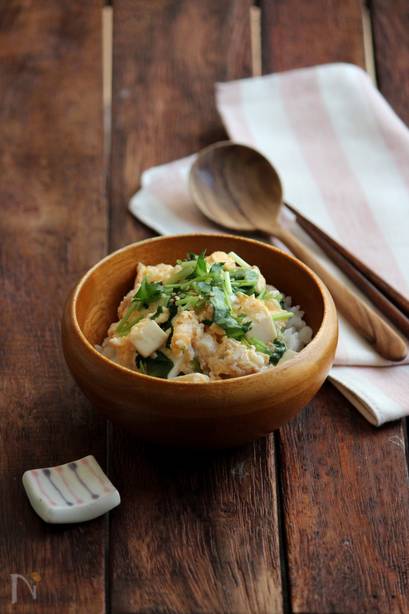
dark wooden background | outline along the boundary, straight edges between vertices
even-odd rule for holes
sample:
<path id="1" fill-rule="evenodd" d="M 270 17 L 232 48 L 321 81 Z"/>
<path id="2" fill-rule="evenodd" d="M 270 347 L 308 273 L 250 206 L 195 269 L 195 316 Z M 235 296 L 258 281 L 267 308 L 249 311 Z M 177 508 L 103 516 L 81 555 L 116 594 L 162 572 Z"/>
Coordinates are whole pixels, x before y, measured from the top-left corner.
<path id="1" fill-rule="evenodd" d="M 59 322 L 66 293 L 77 278 L 107 252 L 152 233 L 129 216 L 126 205 L 144 168 L 188 154 L 224 135 L 213 101 L 213 82 L 276 71 L 334 61 L 374 65 L 379 88 L 405 122 L 409 122 L 409 6 L 406 0 L 373 0 L 365 7 L 357 0 L 262 0 L 253 8 L 249 0 L 115 0 L 109 9 L 99 0 L 1 0 L 0 5 L 0 251 L 1 298 L 0 613 L 231 614 L 409 612 L 409 506 L 405 424 L 400 421 L 378 429 L 371 427 L 328 383 L 298 418 L 269 438 L 235 451 L 193 454 L 145 447 L 94 414 L 67 372 L 61 352 Z M 22 472 L 29 468 L 61 463 L 92 453 L 108 471 L 122 496 L 122 504 L 108 516 L 77 526 L 50 527 L 32 512 L 21 485 Z M 102 84 L 102 14 L 113 16 L 112 131 L 104 135 Z M 19 584 L 18 603 L 12 605 L 10 574 L 19 573 L 28 578 L 34 572 L 40 575 L 35 603 L 25 585 Z"/>

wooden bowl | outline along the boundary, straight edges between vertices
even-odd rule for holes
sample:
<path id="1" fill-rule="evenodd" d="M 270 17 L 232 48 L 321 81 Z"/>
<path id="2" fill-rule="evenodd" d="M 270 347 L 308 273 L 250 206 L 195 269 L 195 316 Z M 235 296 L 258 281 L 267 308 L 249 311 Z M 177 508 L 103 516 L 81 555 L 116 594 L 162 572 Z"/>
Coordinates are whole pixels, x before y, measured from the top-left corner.
<path id="1" fill-rule="evenodd" d="M 84 275 L 67 299 L 62 324 L 63 349 L 67 363 L 77 383 L 96 408 L 108 418 L 130 429 L 142 439 L 153 442 L 193 446 L 225 447 L 241 444 L 265 435 L 287 422 L 310 401 L 322 384 L 332 364 L 337 342 L 337 314 L 331 297 L 325 286 L 314 273 L 297 259 L 270 245 L 245 238 L 228 235 L 193 234 L 155 238 L 126 246 L 103 259 Z M 120 300 L 132 286 L 138 260 L 148 264 L 175 263 L 176 259 L 185 257 L 187 252 L 199 252 L 205 248 L 208 254 L 217 250 L 234 251 L 250 263 L 258 265 L 267 280 L 293 299 L 294 304 L 300 304 L 314 333 L 312 341 L 293 360 L 261 373 L 235 378 L 198 384 L 153 378 L 117 365 L 100 354 L 94 347 L 104 339 L 109 324 L 117 319 L 116 312 Z"/>

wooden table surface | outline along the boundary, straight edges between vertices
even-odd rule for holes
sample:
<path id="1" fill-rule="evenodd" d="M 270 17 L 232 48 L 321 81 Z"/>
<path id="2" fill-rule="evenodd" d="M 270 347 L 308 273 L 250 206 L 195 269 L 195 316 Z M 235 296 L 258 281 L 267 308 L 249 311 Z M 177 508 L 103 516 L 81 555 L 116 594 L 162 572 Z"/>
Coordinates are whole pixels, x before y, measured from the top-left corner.
<path id="1" fill-rule="evenodd" d="M 193 454 L 145 447 L 95 414 L 72 380 L 62 358 L 59 324 L 64 298 L 77 277 L 108 252 L 153 233 L 129 216 L 126 205 L 144 168 L 180 157 L 224 136 L 214 105 L 213 82 L 335 61 L 375 66 L 378 86 L 403 120 L 409 121 L 409 14 L 407 0 L 371 0 L 365 11 L 358 0 L 261 0 L 252 12 L 260 27 L 250 28 L 250 0 L 116 0 L 109 10 L 99 0 L 6 0 L 0 3 L 0 109 L 1 297 L 0 612 L 45 613 L 231 614 L 409 612 L 409 504 L 405 425 L 399 421 L 378 429 L 369 425 L 332 386 L 327 383 L 297 419 L 270 437 L 235 451 Z M 77 526 L 47 526 L 32 512 L 20 483 L 25 469 L 62 463 L 93 453 L 121 492 L 123 503 L 108 516 Z M 112 138 L 104 137 L 102 82 L 102 10 L 113 14 Z M 37 600 L 20 577 L 16 604 L 12 604 L 12 573 L 36 582 Z"/>

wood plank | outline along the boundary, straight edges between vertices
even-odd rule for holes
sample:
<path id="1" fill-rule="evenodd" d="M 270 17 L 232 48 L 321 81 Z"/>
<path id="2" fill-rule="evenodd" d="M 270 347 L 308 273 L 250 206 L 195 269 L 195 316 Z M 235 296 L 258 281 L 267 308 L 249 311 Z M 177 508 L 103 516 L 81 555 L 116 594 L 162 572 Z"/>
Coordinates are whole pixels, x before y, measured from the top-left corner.
<path id="1" fill-rule="evenodd" d="M 372 0 L 370 13 L 372 22 L 375 53 L 375 59 L 378 82 L 378 87 L 397 113 L 405 123 L 409 125 L 409 72 L 408 68 L 409 48 L 409 6 L 407 0 Z"/>
<path id="2" fill-rule="evenodd" d="M 0 507 L 2 526 L 0 545 L 0 612 L 99 613 L 104 611 L 104 561 L 106 519 L 102 518 L 85 525 L 52 527 L 43 523 L 31 508 L 21 486 L 21 476 L 26 469 L 61 463 L 92 453 L 104 464 L 105 452 L 105 422 L 95 417 L 68 373 L 61 352 L 59 323 L 64 300 L 70 287 L 82 272 L 103 255 L 106 249 L 106 208 L 102 195 L 101 13 L 99 2 L 81 0 L 36 2 L 9 0 L 0 7 L 0 96 L 0 170 L 1 234 L 2 340 L 0 352 L 2 389 L 1 400 L 1 442 L 0 469 L 2 492 Z M 16 573 L 30 578 L 32 571 L 40 575 L 35 603 L 23 581 L 18 582 L 18 602 L 12 605 L 11 574 Z"/>
<path id="3" fill-rule="evenodd" d="M 408 612 L 407 544 L 409 539 L 407 473 L 405 458 L 405 439 L 401 424 L 393 423 L 376 430 L 357 413 L 334 388 L 327 384 L 317 397 L 297 420 L 283 429 L 280 435 L 282 455 L 283 487 L 293 612 Z"/>
<path id="4" fill-rule="evenodd" d="M 403 612 L 409 609 L 407 569 L 407 545 L 409 537 L 407 474 L 404 431 L 400 421 L 375 430 L 328 383 L 298 418 L 280 431 L 280 469 L 282 477 L 291 600 L 293 612 Z M 263 72 L 268 72 L 333 61 L 350 61 L 363 66 L 363 45 L 361 35 L 361 18 L 359 2 L 349 0 L 341 3 L 322 1 L 299 3 L 292 0 L 269 2 L 262 2 L 263 34 Z M 287 28 L 291 21 L 291 34 Z"/>
<path id="5" fill-rule="evenodd" d="M 113 125 L 111 194 L 112 208 L 111 244 L 117 247 L 146 236 L 149 231 L 133 221 L 126 208 L 130 197 L 138 188 L 140 173 L 148 167 L 191 154 L 207 144 L 226 137 L 215 107 L 213 89 L 215 80 L 225 81 L 251 74 L 251 53 L 249 19 L 249 0 L 228 0 L 222 3 L 212 0 L 200 3 L 172 0 L 159 0 L 153 3 L 149 0 L 115 0 L 114 5 L 114 26 Z"/>
<path id="6" fill-rule="evenodd" d="M 143 447 L 118 429 L 114 429 L 112 461 L 113 475 L 123 496 L 123 503 L 111 527 L 112 612 L 232 613 L 237 614 L 280 612 L 282 607 L 275 478 L 274 445 L 271 439 L 233 452 L 196 454 Z M 216 80 L 225 80 L 250 75 L 249 2 L 237 0 L 192 3 L 187 0 L 159 0 L 155 2 L 122 0 L 114 2 L 114 59 L 112 181 L 111 201 L 112 213 L 111 246 L 115 247 L 148 234 L 142 226 L 127 220 L 126 206 L 129 197 L 137 187 L 139 174 L 145 167 L 191 153 L 209 142 L 224 137 L 214 106 L 213 85 Z"/>
<path id="7" fill-rule="evenodd" d="M 262 64 L 263 72 L 276 72 L 331 62 L 350 62 L 364 66 L 364 49 L 362 39 L 362 24 L 360 0 L 316 0 L 308 2 L 299 2 L 295 0 L 261 0 Z"/>

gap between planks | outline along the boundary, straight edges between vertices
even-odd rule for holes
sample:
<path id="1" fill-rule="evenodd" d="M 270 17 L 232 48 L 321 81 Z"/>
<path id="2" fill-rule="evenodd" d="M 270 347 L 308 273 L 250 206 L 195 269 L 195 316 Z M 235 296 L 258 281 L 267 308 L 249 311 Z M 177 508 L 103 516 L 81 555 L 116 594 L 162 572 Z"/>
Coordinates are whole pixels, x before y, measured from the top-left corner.
<path id="1" fill-rule="evenodd" d="M 109 179 L 109 165 L 111 149 L 112 121 L 111 115 L 112 105 L 112 75 L 113 53 L 113 8 L 107 3 L 102 9 L 102 70 L 103 124 L 104 133 L 103 138 L 104 172 L 105 186 Z M 111 522 L 111 515 L 108 511 L 106 515 L 105 528 L 106 539 L 104 556 L 105 570 L 105 612 L 111 612 L 110 556 Z M 112 428 L 111 422 L 107 420 L 106 437 L 106 469 L 107 475 L 111 477 Z"/>
<path id="2" fill-rule="evenodd" d="M 112 87 L 113 43 L 113 8 L 110 2 L 106 2 L 105 6 L 102 9 L 102 56 L 103 78 L 103 97 L 104 119 L 104 157 L 105 177 L 108 178 L 110 154 L 111 148 L 112 124 Z M 253 76 L 261 76 L 262 72 L 261 39 L 261 9 L 253 4 L 250 8 L 249 20 L 250 19 L 252 69 Z"/>
<path id="3" fill-rule="evenodd" d="M 112 6 L 105 6 L 102 10 L 102 68 L 103 72 L 102 79 L 103 86 L 104 138 L 104 173 L 106 178 L 108 178 L 108 170 L 111 146 L 111 132 L 112 84 L 113 30 L 113 11 Z"/>
<path id="4" fill-rule="evenodd" d="M 377 80 L 375 62 L 375 57 L 373 39 L 372 26 L 369 8 L 364 2 L 362 5 L 362 19 L 363 35 L 364 51 L 365 67 L 374 85 L 377 86 Z"/>

